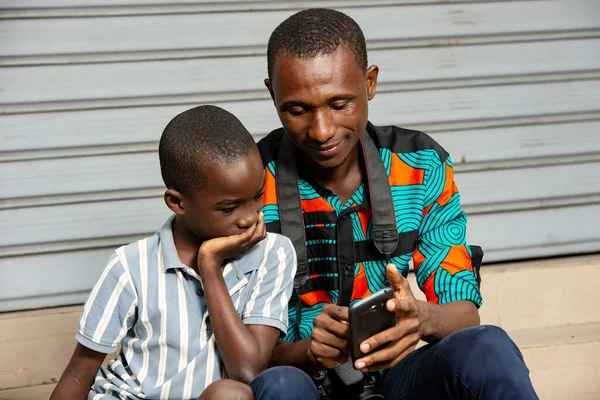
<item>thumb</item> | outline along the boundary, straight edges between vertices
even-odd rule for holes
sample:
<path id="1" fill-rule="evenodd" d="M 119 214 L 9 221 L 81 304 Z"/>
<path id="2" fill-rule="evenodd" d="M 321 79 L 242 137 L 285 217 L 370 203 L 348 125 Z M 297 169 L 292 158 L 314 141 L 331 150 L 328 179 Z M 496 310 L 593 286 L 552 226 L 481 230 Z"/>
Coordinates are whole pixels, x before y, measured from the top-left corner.
<path id="1" fill-rule="evenodd" d="M 414 299 L 414 296 L 410 287 L 410 284 L 408 280 L 402 276 L 395 265 L 390 263 L 386 267 L 386 276 L 390 286 L 396 295 L 400 295 L 401 298 L 408 299 Z"/>

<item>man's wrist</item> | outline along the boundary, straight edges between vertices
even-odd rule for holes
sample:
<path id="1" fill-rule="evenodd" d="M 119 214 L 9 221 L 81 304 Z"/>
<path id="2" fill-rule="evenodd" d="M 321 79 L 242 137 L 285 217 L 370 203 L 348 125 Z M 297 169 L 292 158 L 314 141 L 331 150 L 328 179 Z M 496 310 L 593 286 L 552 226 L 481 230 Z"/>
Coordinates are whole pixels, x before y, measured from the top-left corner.
<path id="1" fill-rule="evenodd" d="M 423 339 L 433 336 L 434 332 L 434 329 L 431 322 L 432 321 L 431 316 L 432 310 L 431 308 L 432 304 L 425 301 L 417 300 L 417 304 L 421 335 Z"/>

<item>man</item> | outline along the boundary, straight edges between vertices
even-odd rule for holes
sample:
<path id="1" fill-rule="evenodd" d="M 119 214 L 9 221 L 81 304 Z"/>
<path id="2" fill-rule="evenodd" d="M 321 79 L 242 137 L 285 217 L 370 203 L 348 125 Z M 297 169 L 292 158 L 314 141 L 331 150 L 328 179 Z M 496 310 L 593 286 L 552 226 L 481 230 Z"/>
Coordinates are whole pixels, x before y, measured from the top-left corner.
<path id="1" fill-rule="evenodd" d="M 374 65 L 368 67 L 365 40 L 359 25 L 345 14 L 329 9 L 308 9 L 291 16 L 274 30 L 268 44 L 268 77 L 265 81 L 283 126 L 258 142 L 266 169 L 266 180 L 263 211 L 268 230 L 287 234 L 295 244 L 298 262 L 294 294 L 289 303 L 290 321 L 287 336 L 275 348 L 271 365 L 296 365 L 310 374 L 346 362 L 349 357 L 348 304 L 390 285 L 396 297 L 386 305 L 399 321 L 396 327 L 376 335 L 361 344 L 361 350 L 370 354 L 353 361 L 355 368 L 367 373 L 361 383 L 348 387 L 334 373 L 318 374 L 322 394 L 333 387 L 333 398 L 349 398 L 370 382 L 388 399 L 436 399 L 440 398 L 537 399 L 519 349 L 499 327 L 479 326 L 478 307 L 482 304 L 477 275 L 481 256 L 479 248 L 465 244 L 466 217 L 460 208 L 460 195 L 453 181 L 452 161 L 444 149 L 424 133 L 393 127 L 379 127 L 368 122 L 368 103 L 375 95 L 379 68 Z M 412 258 L 418 284 L 426 294 L 427 302 L 416 300 L 406 278 Z M 420 339 L 431 344 L 414 350 Z"/>

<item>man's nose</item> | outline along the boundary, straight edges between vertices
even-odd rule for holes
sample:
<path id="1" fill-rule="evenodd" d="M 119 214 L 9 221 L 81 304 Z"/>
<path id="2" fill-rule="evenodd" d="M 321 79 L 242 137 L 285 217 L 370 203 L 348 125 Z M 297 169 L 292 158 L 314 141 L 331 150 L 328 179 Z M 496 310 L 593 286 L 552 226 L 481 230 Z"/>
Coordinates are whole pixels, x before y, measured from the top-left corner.
<path id="1" fill-rule="evenodd" d="M 336 133 L 336 127 L 332 117 L 330 116 L 328 111 L 322 110 L 313 112 L 313 120 L 310 129 L 309 133 L 309 137 L 313 140 L 319 143 L 327 143 L 330 139 L 334 137 Z"/>

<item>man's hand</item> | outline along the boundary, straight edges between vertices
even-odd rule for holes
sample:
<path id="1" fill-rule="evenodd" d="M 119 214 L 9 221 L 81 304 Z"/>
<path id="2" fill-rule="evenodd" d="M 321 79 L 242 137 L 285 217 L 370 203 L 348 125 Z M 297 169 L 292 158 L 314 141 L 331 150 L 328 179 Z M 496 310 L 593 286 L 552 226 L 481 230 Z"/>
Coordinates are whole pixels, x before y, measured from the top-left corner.
<path id="1" fill-rule="evenodd" d="M 203 243 L 199 248 L 197 260 L 198 269 L 201 273 L 204 268 L 219 268 L 225 259 L 231 258 L 243 253 L 262 240 L 266 237 L 266 226 L 264 222 L 264 218 L 261 212 L 256 222 L 243 233 L 224 237 L 214 238 Z"/>
<path id="2" fill-rule="evenodd" d="M 374 371 L 391 368 L 412 352 L 413 352 L 422 336 L 422 322 L 419 304 L 412 292 L 408 280 L 401 275 L 393 264 L 388 264 L 386 268 L 387 279 L 394 292 L 394 299 L 390 299 L 386 304 L 388 310 L 395 313 L 398 324 L 394 327 L 379 333 L 362 342 L 360 347 L 363 352 L 373 352 L 355 361 L 355 368 L 364 371 Z"/>
<path id="3" fill-rule="evenodd" d="M 307 352 L 307 356 L 314 362 L 318 363 L 326 368 L 332 368 L 347 361 L 350 353 L 349 342 L 350 336 L 348 322 L 348 308 L 339 306 L 334 304 L 328 304 L 323 307 L 320 314 L 314 320 L 314 327 L 312 331 L 310 347 Z"/>

